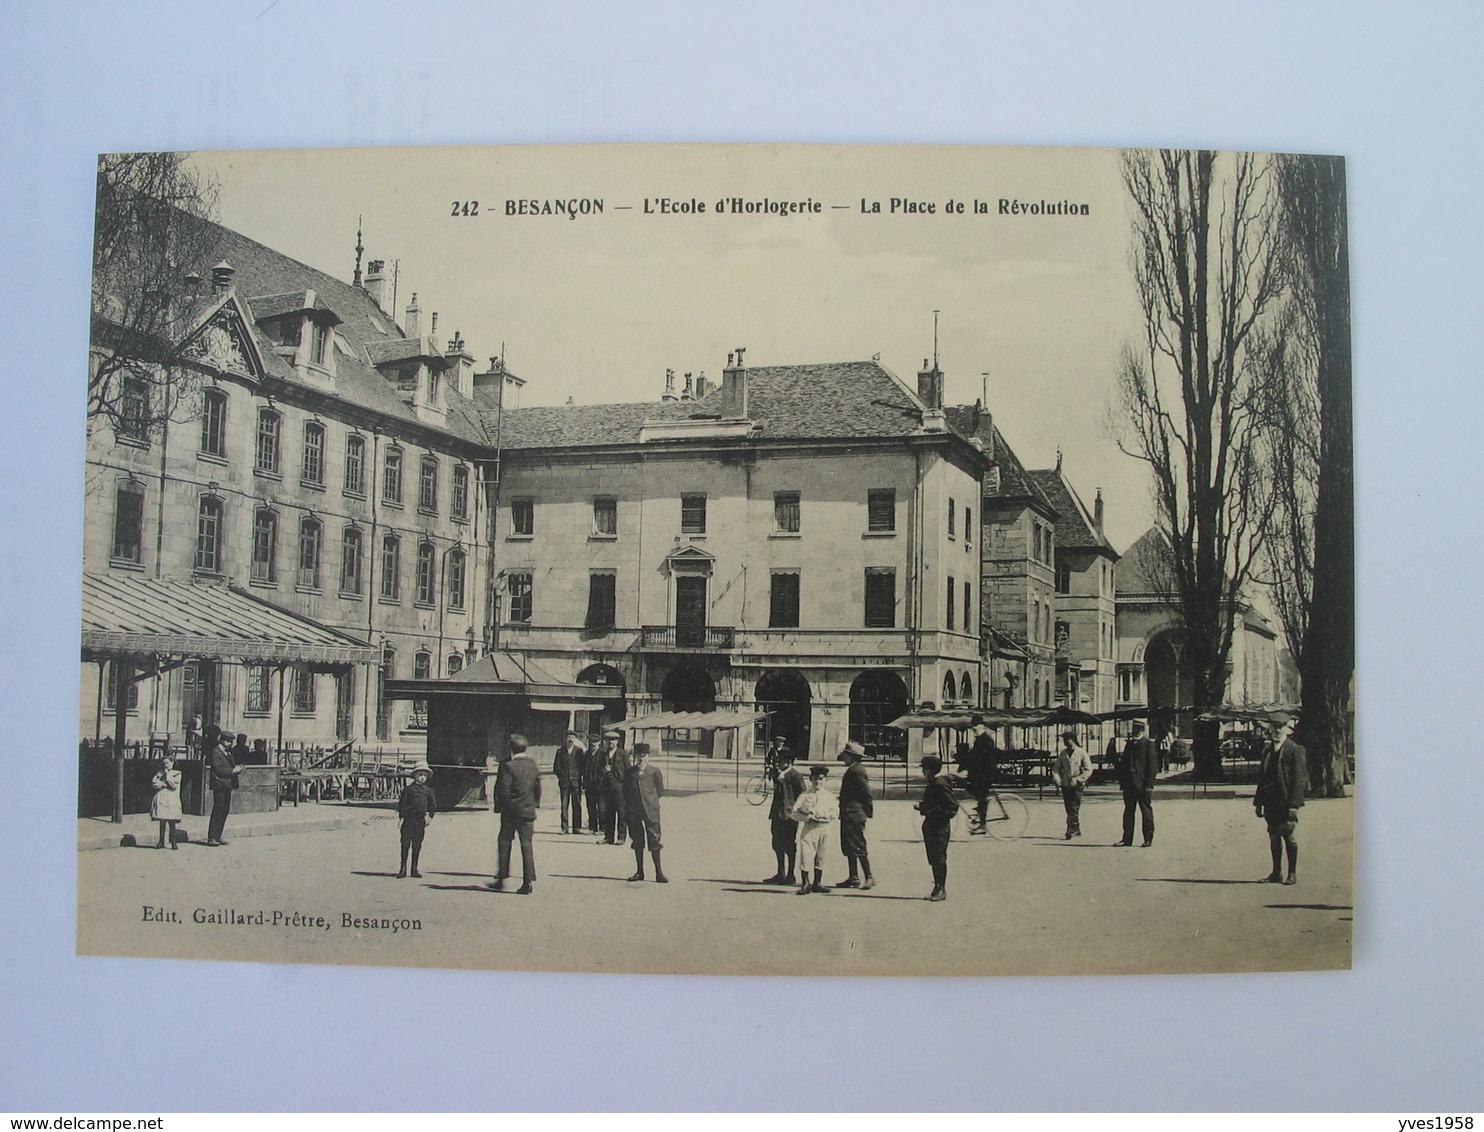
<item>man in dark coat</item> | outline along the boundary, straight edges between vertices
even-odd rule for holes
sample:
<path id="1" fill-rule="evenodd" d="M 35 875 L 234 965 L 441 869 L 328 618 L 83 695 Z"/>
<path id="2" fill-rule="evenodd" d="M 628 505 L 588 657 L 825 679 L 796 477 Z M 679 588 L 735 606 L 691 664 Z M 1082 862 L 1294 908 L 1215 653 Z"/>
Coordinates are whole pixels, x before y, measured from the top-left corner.
<path id="1" fill-rule="evenodd" d="M 398 798 L 398 810 L 400 822 L 401 846 L 400 868 L 397 877 L 404 878 L 408 875 L 409 849 L 411 857 L 411 877 L 421 878 L 418 864 L 426 828 L 436 811 L 436 797 L 429 784 L 431 775 L 429 766 L 423 762 L 414 768 L 412 781 L 403 788 Z"/>
<path id="2" fill-rule="evenodd" d="M 206 753 L 213 803 L 208 825 L 207 846 L 219 846 L 225 844 L 222 837 L 231 806 L 232 794 L 243 766 L 234 763 L 223 742 L 223 733 L 215 723 L 207 725 L 203 734 L 203 743 Z"/>
<path id="3" fill-rule="evenodd" d="M 976 723 L 975 735 L 965 770 L 968 791 L 975 798 L 975 814 L 970 833 L 984 836 L 987 832 L 986 823 L 988 798 L 991 791 L 991 783 L 996 771 L 999 750 L 988 728 L 981 719 Z"/>
<path id="4" fill-rule="evenodd" d="M 1269 837 L 1272 869 L 1266 880 L 1271 883 L 1295 884 L 1298 847 L 1296 838 L 1297 812 L 1304 804 L 1308 778 L 1306 749 L 1291 738 L 1297 720 L 1289 720 L 1280 727 L 1264 757 L 1254 801 L 1257 816 L 1265 818 Z M 1282 859 L 1285 846 L 1287 853 L 1287 877 L 1282 875 Z"/>
<path id="5" fill-rule="evenodd" d="M 947 856 L 951 833 L 951 823 L 959 808 L 950 777 L 941 774 L 942 760 L 935 756 L 926 756 L 919 762 L 925 782 L 923 796 L 916 808 L 923 816 L 922 831 L 926 854 L 933 876 L 933 888 L 927 899 L 934 902 L 946 901 Z"/>
<path id="6" fill-rule="evenodd" d="M 794 766 L 794 754 L 781 747 L 778 752 L 778 773 L 773 784 L 773 797 L 769 812 L 772 846 L 777 862 L 776 873 L 761 883 L 767 884 L 795 884 L 798 823 L 790 817 L 793 806 L 806 787 L 803 777 Z"/>
<path id="7" fill-rule="evenodd" d="M 540 771 L 534 760 L 527 753 L 528 745 L 524 735 L 512 734 L 509 739 L 506 757 L 500 764 L 495 786 L 495 808 L 500 816 L 500 826 L 497 840 L 498 860 L 494 886 L 498 891 L 509 874 L 512 843 L 518 836 L 520 841 L 523 871 L 523 885 L 516 891 L 523 895 L 531 895 L 536 877 L 533 844 L 534 823 L 541 803 Z"/>
<path id="8" fill-rule="evenodd" d="M 1132 736 L 1126 745 L 1118 765 L 1118 773 L 1124 804 L 1121 846 L 1131 846 L 1133 842 L 1135 808 L 1140 813 L 1144 848 L 1152 844 L 1154 833 L 1154 821 L 1152 809 L 1152 794 L 1159 766 L 1159 756 L 1154 744 L 1145 733 L 1145 726 L 1142 722 L 1134 721 Z"/>
<path id="9" fill-rule="evenodd" d="M 563 744 L 557 749 L 553 763 L 553 772 L 559 789 L 561 809 L 560 826 L 562 834 L 582 832 L 582 798 L 588 754 L 576 731 L 569 731 Z M 569 809 L 572 821 L 569 828 Z"/>
<path id="10" fill-rule="evenodd" d="M 617 750 L 620 732 L 615 729 L 604 729 L 599 745 L 589 753 L 583 776 L 583 782 L 588 808 L 588 828 L 590 833 L 600 834 L 604 827 L 610 761 L 613 753 Z"/>
<path id="11" fill-rule="evenodd" d="M 661 824 L 660 799 L 663 792 L 663 780 L 660 770 L 648 762 L 649 744 L 641 742 L 634 745 L 631 756 L 625 758 L 626 768 L 623 786 L 624 807 L 627 812 L 627 825 L 636 861 L 636 872 L 627 879 L 639 882 L 645 880 L 644 849 L 649 848 L 654 866 L 656 883 L 668 883 L 661 864 Z"/>
<path id="12" fill-rule="evenodd" d="M 863 765 L 864 749 L 859 743 L 852 741 L 846 743 L 838 758 L 846 765 L 838 797 L 840 818 L 840 845 L 847 862 L 849 876 L 835 887 L 871 889 L 875 886 L 870 867 L 865 829 L 867 821 L 874 815 L 872 796 L 867 773 Z"/>
<path id="13" fill-rule="evenodd" d="M 626 749 L 616 746 L 609 756 L 607 776 L 605 780 L 605 792 L 603 826 L 604 843 L 622 845 L 627 835 L 627 807 L 625 791 L 625 784 L 634 763 L 631 753 Z"/>

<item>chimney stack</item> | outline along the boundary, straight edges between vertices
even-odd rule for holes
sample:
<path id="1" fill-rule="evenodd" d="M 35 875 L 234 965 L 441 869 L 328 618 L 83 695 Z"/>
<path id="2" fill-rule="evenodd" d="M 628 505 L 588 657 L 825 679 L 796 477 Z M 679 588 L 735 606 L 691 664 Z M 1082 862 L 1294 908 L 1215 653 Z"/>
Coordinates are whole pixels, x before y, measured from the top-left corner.
<path id="1" fill-rule="evenodd" d="M 212 270 L 213 291 L 218 294 L 224 293 L 230 289 L 235 271 L 227 261 L 223 260 L 214 266 Z"/>
<path id="2" fill-rule="evenodd" d="M 1104 514 L 1104 502 L 1101 490 L 1099 487 L 1095 498 L 1094 511 L 1094 522 L 1097 533 L 1101 536 L 1103 534 Z"/>
<path id="3" fill-rule="evenodd" d="M 922 368 L 917 375 L 919 397 L 927 410 L 942 410 L 943 385 L 942 374 L 935 362 L 930 369 L 928 359 L 924 359 Z"/>
<path id="4" fill-rule="evenodd" d="M 704 371 L 701 371 L 697 376 L 695 388 L 695 397 L 698 402 L 706 396 L 708 389 L 708 383 Z"/>
<path id="5" fill-rule="evenodd" d="M 693 380 L 692 373 L 688 372 L 684 374 L 684 382 L 680 399 L 683 401 L 690 401 L 694 399 Z"/>
<path id="6" fill-rule="evenodd" d="M 664 389 L 661 398 L 661 402 L 671 402 L 677 400 L 677 396 L 675 392 L 675 374 L 673 369 L 667 368 L 665 372 L 665 378 Z"/>
<path id="7" fill-rule="evenodd" d="M 749 393 L 747 372 L 743 365 L 744 347 L 729 353 L 720 388 L 721 414 L 725 419 L 749 419 Z"/>
<path id="8" fill-rule="evenodd" d="M 385 287 L 384 260 L 371 260 L 368 265 L 367 273 L 365 277 L 364 289 L 381 310 L 385 312 Z"/>
<path id="9" fill-rule="evenodd" d="M 417 294 L 414 292 L 408 305 L 405 309 L 404 331 L 408 338 L 420 338 L 420 308 L 417 302 Z"/>

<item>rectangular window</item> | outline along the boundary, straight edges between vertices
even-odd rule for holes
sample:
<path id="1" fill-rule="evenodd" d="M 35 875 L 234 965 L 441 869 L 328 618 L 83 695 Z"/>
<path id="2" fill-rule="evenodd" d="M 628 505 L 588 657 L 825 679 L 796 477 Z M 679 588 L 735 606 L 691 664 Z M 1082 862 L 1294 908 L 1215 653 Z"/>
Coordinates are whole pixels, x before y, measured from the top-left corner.
<path id="1" fill-rule="evenodd" d="M 382 499 L 384 503 L 401 506 L 402 500 L 402 451 L 397 448 L 390 448 L 385 452 L 384 463 Z"/>
<path id="2" fill-rule="evenodd" d="M 249 714 L 268 714 L 272 708 L 271 667 L 266 665 L 248 665 L 247 670 L 247 684 L 244 711 Z"/>
<path id="3" fill-rule="evenodd" d="M 254 515 L 253 538 L 253 552 L 250 570 L 251 581 L 262 583 L 276 583 L 276 541 L 278 518 L 272 510 L 257 510 Z"/>
<path id="4" fill-rule="evenodd" d="M 276 476 L 280 470 L 280 439 L 281 417 L 275 410 L 264 408 L 259 411 L 255 456 L 255 470 Z"/>
<path id="5" fill-rule="evenodd" d="M 895 532 L 895 489 L 875 489 L 868 492 L 868 532 Z"/>
<path id="6" fill-rule="evenodd" d="M 138 564 L 142 562 L 142 532 L 144 509 L 144 489 L 142 485 L 132 481 L 123 481 L 117 485 L 112 549 L 111 556 L 114 560 Z"/>
<path id="7" fill-rule="evenodd" d="M 945 624 L 948 630 L 954 629 L 956 625 L 956 581 L 951 575 L 946 578 L 946 610 Z"/>
<path id="8" fill-rule="evenodd" d="M 400 599 L 400 540 L 395 534 L 388 534 L 383 538 L 381 569 L 380 596 L 384 599 L 395 601 Z"/>
<path id="9" fill-rule="evenodd" d="M 617 536 L 617 500 L 612 498 L 596 498 L 593 503 L 593 509 L 594 533 L 601 536 Z"/>
<path id="10" fill-rule="evenodd" d="M 770 610 L 769 628 L 798 628 L 800 621 L 800 573 L 791 572 L 776 572 L 771 575 Z"/>
<path id="11" fill-rule="evenodd" d="M 970 581 L 966 580 L 963 583 L 963 630 L 972 631 L 972 589 Z"/>
<path id="12" fill-rule="evenodd" d="M 532 574 L 528 572 L 518 572 L 507 575 L 509 594 L 509 610 L 508 621 L 514 623 L 531 623 L 533 608 L 533 597 Z"/>
<path id="13" fill-rule="evenodd" d="M 588 629 L 604 629 L 613 627 L 615 623 L 616 603 L 616 575 L 612 573 L 591 573 L 590 578 L 589 600 L 585 624 Z"/>
<path id="14" fill-rule="evenodd" d="M 325 430 L 322 424 L 312 421 L 305 423 L 302 475 L 303 482 L 315 485 L 322 485 L 324 481 L 324 453 Z"/>
<path id="15" fill-rule="evenodd" d="M 448 608 L 453 609 L 463 609 L 465 605 L 465 556 L 463 552 L 455 549 L 450 551 L 447 558 L 447 586 Z"/>
<path id="16" fill-rule="evenodd" d="M 964 510 L 964 524 L 963 528 L 965 545 L 967 546 L 972 545 L 973 540 L 972 511 L 970 507 L 966 506 Z"/>
<path id="17" fill-rule="evenodd" d="M 956 531 L 955 527 L 957 510 L 955 499 L 949 498 L 947 508 L 947 534 L 948 538 L 952 539 L 956 537 Z"/>
<path id="18" fill-rule="evenodd" d="M 292 711 L 299 715 L 313 715 L 316 710 L 315 674 L 306 668 L 295 668 L 292 688 L 293 698 Z"/>
<path id="19" fill-rule="evenodd" d="M 687 534 L 706 534 L 706 506 L 707 498 L 705 494 L 689 494 L 681 496 L 681 532 Z"/>
<path id="20" fill-rule="evenodd" d="M 104 710 L 110 712 L 117 711 L 116 661 L 109 661 L 105 663 L 104 682 Z M 127 687 L 126 697 L 126 711 L 137 711 L 139 698 L 139 681 L 130 681 Z"/>
<path id="21" fill-rule="evenodd" d="M 534 536 L 534 501 L 529 499 L 514 499 L 511 504 L 511 532 L 513 536 L 526 537 Z"/>
<path id="22" fill-rule="evenodd" d="M 774 494 L 775 528 L 778 533 L 798 533 L 800 529 L 800 494 L 796 492 L 781 492 Z"/>
<path id="23" fill-rule="evenodd" d="M 198 508 L 198 528 L 194 567 L 197 572 L 217 574 L 222 572 L 223 559 L 222 550 L 223 528 L 223 500 L 213 496 L 202 496 Z"/>
<path id="24" fill-rule="evenodd" d="M 331 340 L 331 333 L 329 327 L 319 322 L 314 322 L 312 326 L 311 353 L 311 364 L 322 367 L 326 366 L 329 354 L 328 348 Z"/>
<path id="25" fill-rule="evenodd" d="M 340 586 L 341 592 L 360 596 L 362 588 L 362 555 L 363 551 L 362 532 L 357 527 L 348 527 L 343 531 L 342 546 L 342 568 Z"/>
<path id="26" fill-rule="evenodd" d="M 345 455 L 344 482 L 343 490 L 346 494 L 361 496 L 365 495 L 364 461 L 364 437 L 352 433 L 347 439 Z"/>
<path id="27" fill-rule="evenodd" d="M 436 554 L 434 546 L 429 542 L 419 543 L 417 558 L 415 600 L 418 604 L 431 605 L 435 603 L 435 586 Z"/>
<path id="28" fill-rule="evenodd" d="M 426 456 L 421 460 L 419 483 L 419 509 L 424 512 L 436 513 L 437 506 L 438 462 L 434 457 Z"/>
<path id="29" fill-rule="evenodd" d="M 469 468 L 464 465 L 456 465 L 453 471 L 451 498 L 451 517 L 455 520 L 464 520 L 468 518 L 469 493 Z"/>
<path id="30" fill-rule="evenodd" d="M 1057 566 L 1056 571 L 1056 592 L 1068 595 L 1071 591 L 1071 570 L 1069 565 L 1064 563 Z"/>
<path id="31" fill-rule="evenodd" d="M 888 568 L 872 568 L 865 571 L 865 596 L 864 625 L 868 628 L 893 628 L 895 624 L 895 570 Z"/>
<path id="32" fill-rule="evenodd" d="M 305 519 L 300 525 L 298 587 L 318 590 L 320 586 L 321 538 L 322 526 L 317 520 Z"/>
<path id="33" fill-rule="evenodd" d="M 208 389 L 203 394 L 200 446 L 200 453 L 221 458 L 226 458 L 226 423 L 227 395 L 220 390 Z"/>

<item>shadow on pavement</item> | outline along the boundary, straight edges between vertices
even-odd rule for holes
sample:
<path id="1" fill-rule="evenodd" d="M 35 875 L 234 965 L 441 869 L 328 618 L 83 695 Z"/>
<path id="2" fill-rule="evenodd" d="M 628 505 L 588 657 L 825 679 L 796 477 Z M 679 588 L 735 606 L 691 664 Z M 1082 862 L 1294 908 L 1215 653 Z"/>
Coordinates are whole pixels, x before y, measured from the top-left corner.
<path id="1" fill-rule="evenodd" d="M 476 892 L 491 895 L 503 895 L 500 891 L 491 888 L 488 883 L 474 885 L 442 884 L 423 884 L 422 887 L 438 891 L 455 891 Z"/>
<path id="2" fill-rule="evenodd" d="M 1260 884 L 1268 883 L 1265 878 L 1253 880 L 1241 879 L 1206 878 L 1177 878 L 1158 877 L 1154 878 L 1138 878 L 1141 882 L 1219 885 L 1237 885 Z"/>
<path id="3" fill-rule="evenodd" d="M 562 874 L 558 873 L 548 874 L 553 877 L 558 877 L 568 879 L 581 879 L 601 881 L 614 881 L 622 883 L 627 883 L 627 878 L 613 875 Z"/>
<path id="4" fill-rule="evenodd" d="M 1297 909 L 1331 911 L 1353 911 L 1353 905 L 1338 905 L 1319 903 L 1287 903 L 1285 904 L 1267 904 L 1263 906 L 1272 909 Z"/>

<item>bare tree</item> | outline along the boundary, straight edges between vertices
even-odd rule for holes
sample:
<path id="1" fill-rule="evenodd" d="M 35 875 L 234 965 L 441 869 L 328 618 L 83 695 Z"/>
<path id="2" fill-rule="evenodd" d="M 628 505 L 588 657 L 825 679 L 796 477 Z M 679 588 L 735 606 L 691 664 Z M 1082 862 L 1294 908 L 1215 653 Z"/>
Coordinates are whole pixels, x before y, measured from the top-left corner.
<path id="1" fill-rule="evenodd" d="M 118 436 L 144 440 L 173 415 L 189 385 L 171 372 L 172 350 L 197 315 L 207 290 L 201 285 L 214 258 L 217 231 L 212 224 L 216 187 L 190 166 L 182 153 L 103 154 L 98 166 L 92 299 L 92 346 L 88 390 L 88 428 L 105 421 Z"/>
<path id="2" fill-rule="evenodd" d="M 1275 414 L 1283 439 L 1274 452 L 1288 463 L 1279 470 L 1291 474 L 1292 494 L 1280 498 L 1273 560 L 1274 590 L 1284 622 L 1303 682 L 1301 740 L 1309 751 L 1311 775 L 1328 797 L 1342 797 L 1348 777 L 1349 709 L 1354 663 L 1354 543 L 1353 442 L 1348 243 L 1344 162 L 1339 157 L 1284 155 L 1275 159 L 1276 182 L 1281 202 L 1281 222 L 1297 328 L 1283 389 L 1287 400 Z"/>
<path id="3" fill-rule="evenodd" d="M 1123 157 L 1123 179 L 1132 215 L 1131 265 L 1144 320 L 1143 346 L 1125 348 L 1119 372 L 1125 427 L 1121 447 L 1150 466 L 1159 518 L 1169 538 L 1168 595 L 1181 614 L 1185 633 L 1182 667 L 1191 673 L 1195 706 L 1208 707 L 1222 703 L 1237 613 L 1261 548 L 1272 500 L 1272 481 L 1265 443 L 1263 380 L 1266 372 L 1255 353 L 1283 284 L 1276 228 L 1277 204 L 1271 168 L 1263 158 L 1247 154 L 1222 155 L 1206 151 L 1129 151 Z M 1206 778 L 1221 774 L 1216 725 L 1196 725 L 1196 770 Z"/>

